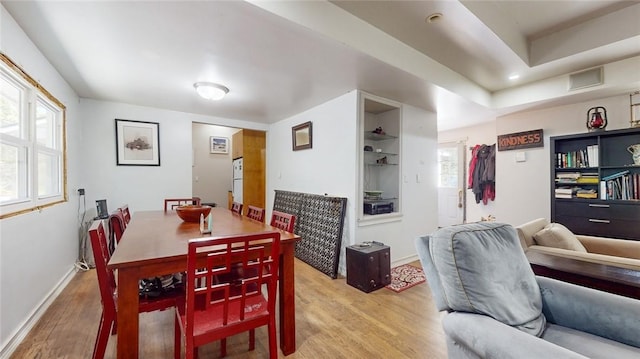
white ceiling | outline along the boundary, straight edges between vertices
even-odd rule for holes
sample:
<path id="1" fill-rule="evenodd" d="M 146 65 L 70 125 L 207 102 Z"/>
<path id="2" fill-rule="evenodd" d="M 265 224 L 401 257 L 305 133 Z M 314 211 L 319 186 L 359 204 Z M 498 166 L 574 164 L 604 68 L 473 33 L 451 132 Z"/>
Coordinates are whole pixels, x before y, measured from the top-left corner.
<path id="1" fill-rule="evenodd" d="M 377 95 L 438 112 L 438 129 L 449 129 L 493 119 L 497 115 L 525 109 L 585 100 L 625 93 L 640 87 L 640 1 L 287 1 L 251 2 L 229 1 L 154 1 L 134 2 L 112 1 L 6 1 L 1 3 L 32 40 L 81 97 L 99 99 L 242 120 L 271 123 L 293 115 L 357 88 Z M 540 85 L 568 81 L 567 74 L 605 64 L 605 85 L 573 92 L 552 85 L 540 92 Z M 199 81 L 219 82 L 231 89 L 224 101 L 209 102 L 196 96 L 192 84 Z M 427 23 L 424 18 L 436 12 L 443 14 L 439 22 Z M 521 75 L 517 81 L 507 80 L 513 72 Z"/>

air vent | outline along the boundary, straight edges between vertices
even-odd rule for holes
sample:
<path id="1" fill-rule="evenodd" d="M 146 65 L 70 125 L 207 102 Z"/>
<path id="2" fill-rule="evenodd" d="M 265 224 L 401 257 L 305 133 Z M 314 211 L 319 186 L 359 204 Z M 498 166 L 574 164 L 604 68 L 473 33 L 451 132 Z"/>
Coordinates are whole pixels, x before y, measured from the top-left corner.
<path id="1" fill-rule="evenodd" d="M 569 75 L 569 91 L 580 89 L 588 87 L 595 86 L 603 84 L 603 67 L 599 67 L 588 70 L 572 74 Z"/>

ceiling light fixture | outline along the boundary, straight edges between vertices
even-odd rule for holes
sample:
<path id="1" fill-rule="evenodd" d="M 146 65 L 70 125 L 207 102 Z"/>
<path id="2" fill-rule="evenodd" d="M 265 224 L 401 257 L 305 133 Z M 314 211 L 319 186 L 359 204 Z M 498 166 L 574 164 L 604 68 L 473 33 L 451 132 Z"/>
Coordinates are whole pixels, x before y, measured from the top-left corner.
<path id="1" fill-rule="evenodd" d="M 433 23 L 438 21 L 441 20 L 442 16 L 443 16 L 442 13 L 434 13 L 430 15 L 424 20 L 428 23 Z"/>
<path id="2" fill-rule="evenodd" d="M 199 95 L 204 98 L 210 100 L 221 100 L 229 92 L 228 88 L 222 85 L 210 82 L 197 82 L 193 85 Z"/>
<path id="3" fill-rule="evenodd" d="M 515 80 L 519 78 L 521 76 L 517 74 L 513 74 L 508 77 L 510 81 L 511 80 Z"/>

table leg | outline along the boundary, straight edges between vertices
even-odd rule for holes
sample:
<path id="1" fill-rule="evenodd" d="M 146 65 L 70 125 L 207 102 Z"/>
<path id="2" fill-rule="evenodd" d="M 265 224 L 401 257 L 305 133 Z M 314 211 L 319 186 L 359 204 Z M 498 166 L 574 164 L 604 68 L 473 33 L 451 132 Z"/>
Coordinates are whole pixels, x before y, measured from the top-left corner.
<path id="1" fill-rule="evenodd" d="M 294 254 L 295 244 L 292 240 L 291 243 L 282 243 L 282 254 L 279 267 L 280 266 L 279 305 L 280 333 L 280 345 L 282 352 L 286 355 L 294 353 L 296 349 L 295 338 L 295 308 L 294 267 Z"/>
<path id="2" fill-rule="evenodd" d="M 117 358 L 130 358 L 134 359 L 138 358 L 138 347 L 139 337 L 138 333 L 139 323 L 139 318 L 138 307 L 139 307 L 137 271 L 133 268 L 121 268 L 117 270 L 118 276 L 117 329 Z"/>

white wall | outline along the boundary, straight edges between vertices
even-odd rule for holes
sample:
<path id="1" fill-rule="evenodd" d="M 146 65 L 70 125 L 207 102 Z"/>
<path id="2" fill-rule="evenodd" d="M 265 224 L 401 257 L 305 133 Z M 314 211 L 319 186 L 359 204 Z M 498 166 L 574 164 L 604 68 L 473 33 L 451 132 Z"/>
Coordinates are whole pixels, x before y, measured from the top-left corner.
<path id="1" fill-rule="evenodd" d="M 458 138 L 469 137 L 468 144 L 483 143 L 491 144 L 495 143 L 498 135 L 538 129 L 542 128 L 544 132 L 544 147 L 520 150 L 500 151 L 496 153 L 496 201 L 485 208 L 482 204 L 476 205 L 471 196 L 467 197 L 468 222 L 477 221 L 482 216 L 493 214 L 498 221 L 517 225 L 539 217 L 550 218 L 550 166 L 549 137 L 569 134 L 586 132 L 587 109 L 596 106 L 606 107 L 608 118 L 607 130 L 628 128 L 630 115 L 628 94 L 562 106 L 553 107 L 541 110 L 523 112 L 497 118 L 496 121 L 477 126 L 439 133 L 439 142 L 445 142 Z M 525 152 L 526 162 L 515 162 L 515 152 Z"/>
<path id="2" fill-rule="evenodd" d="M 401 164 L 403 181 L 401 190 L 402 210 L 402 216 L 399 221 L 369 225 L 357 227 L 355 241 L 351 244 L 364 241 L 378 241 L 390 246 L 392 266 L 409 262 L 417 259 L 414 241 L 416 237 L 430 233 L 437 229 L 437 144 L 437 123 L 435 114 L 409 105 L 402 105 L 402 139 Z"/>
<path id="3" fill-rule="evenodd" d="M 232 190 L 233 179 L 232 162 L 232 135 L 240 130 L 236 128 L 198 123 L 193 123 L 192 143 L 194 151 L 194 164 L 192 168 L 192 189 L 193 195 L 201 198 L 204 203 L 213 202 L 222 207 L 227 207 L 228 192 Z M 209 141 L 211 136 L 224 137 L 228 139 L 228 153 L 224 154 L 218 153 L 210 153 Z"/>
<path id="4" fill-rule="evenodd" d="M 95 206 L 95 199 L 106 199 L 110 210 L 126 203 L 132 212 L 144 210 L 162 210 L 164 198 L 177 197 L 191 197 L 193 193 L 192 186 L 192 122 L 206 123 L 234 127 L 266 130 L 266 125 L 250 122 L 211 117 L 153 108 L 85 99 L 80 100 L 80 109 L 84 124 L 84 139 L 89 145 L 82 152 L 83 169 L 82 185 L 86 190 L 88 207 Z M 117 166 L 115 144 L 115 119 L 155 122 L 159 123 L 160 166 Z"/>
<path id="5" fill-rule="evenodd" d="M 266 178 L 267 216 L 270 217 L 276 190 L 283 190 L 328 195 L 347 198 L 347 207 L 342 242 L 342 246 L 353 244 L 355 230 L 356 156 L 357 92 L 353 91 L 342 96 L 292 117 L 273 124 L 267 134 L 267 174 Z M 293 151 L 291 130 L 293 126 L 312 120 L 312 149 Z M 344 262 L 344 249 L 341 255 L 341 262 Z"/>
<path id="6" fill-rule="evenodd" d="M 357 227 L 357 196 L 357 152 L 357 133 L 358 111 L 357 90 L 297 115 L 272 125 L 267 135 L 267 186 L 268 212 L 272 207 L 276 189 L 347 197 L 347 210 L 340 259 L 340 272 L 344 274 L 345 255 L 344 247 L 370 239 L 380 241 L 391 246 L 392 263 L 416 259 L 413 239 L 419 235 L 433 231 L 437 226 L 437 216 L 432 215 L 437 212 L 436 171 L 436 115 L 410 106 L 403 106 L 402 168 L 409 180 L 402 187 L 403 214 L 402 221 Z M 291 151 L 291 127 L 307 121 L 313 121 L 313 148 L 309 150 Z M 421 174 L 422 180 L 417 184 L 416 174 Z"/>
<path id="7" fill-rule="evenodd" d="M 55 295 L 55 289 L 73 273 L 73 265 L 78 254 L 78 196 L 72 190 L 77 187 L 80 170 L 78 154 L 82 151 L 84 144 L 81 134 L 81 119 L 78 113 L 78 97 L 70 87 L 40 52 L 8 13 L 4 7 L 0 5 L 0 50 L 15 62 L 66 106 L 67 168 L 67 183 L 69 190 L 69 201 L 40 211 L 3 219 L 0 224 L 0 358 L 12 350 Z"/>
<path id="8" fill-rule="evenodd" d="M 496 143 L 496 123 L 494 121 L 472 126 L 457 130 L 443 131 L 438 133 L 438 143 L 463 141 L 466 145 L 465 154 L 465 166 L 467 171 L 469 162 L 471 158 L 471 149 L 476 145 L 480 145 L 485 144 L 490 145 Z M 466 222 L 473 222 L 479 221 L 483 217 L 487 217 L 490 215 L 496 215 L 496 207 L 499 202 L 489 201 L 486 205 L 482 202 L 476 203 L 474 194 L 471 189 L 467 189 L 468 177 L 468 172 L 466 172 L 464 178 L 466 202 Z M 496 196 L 496 200 L 500 199 Z"/>

